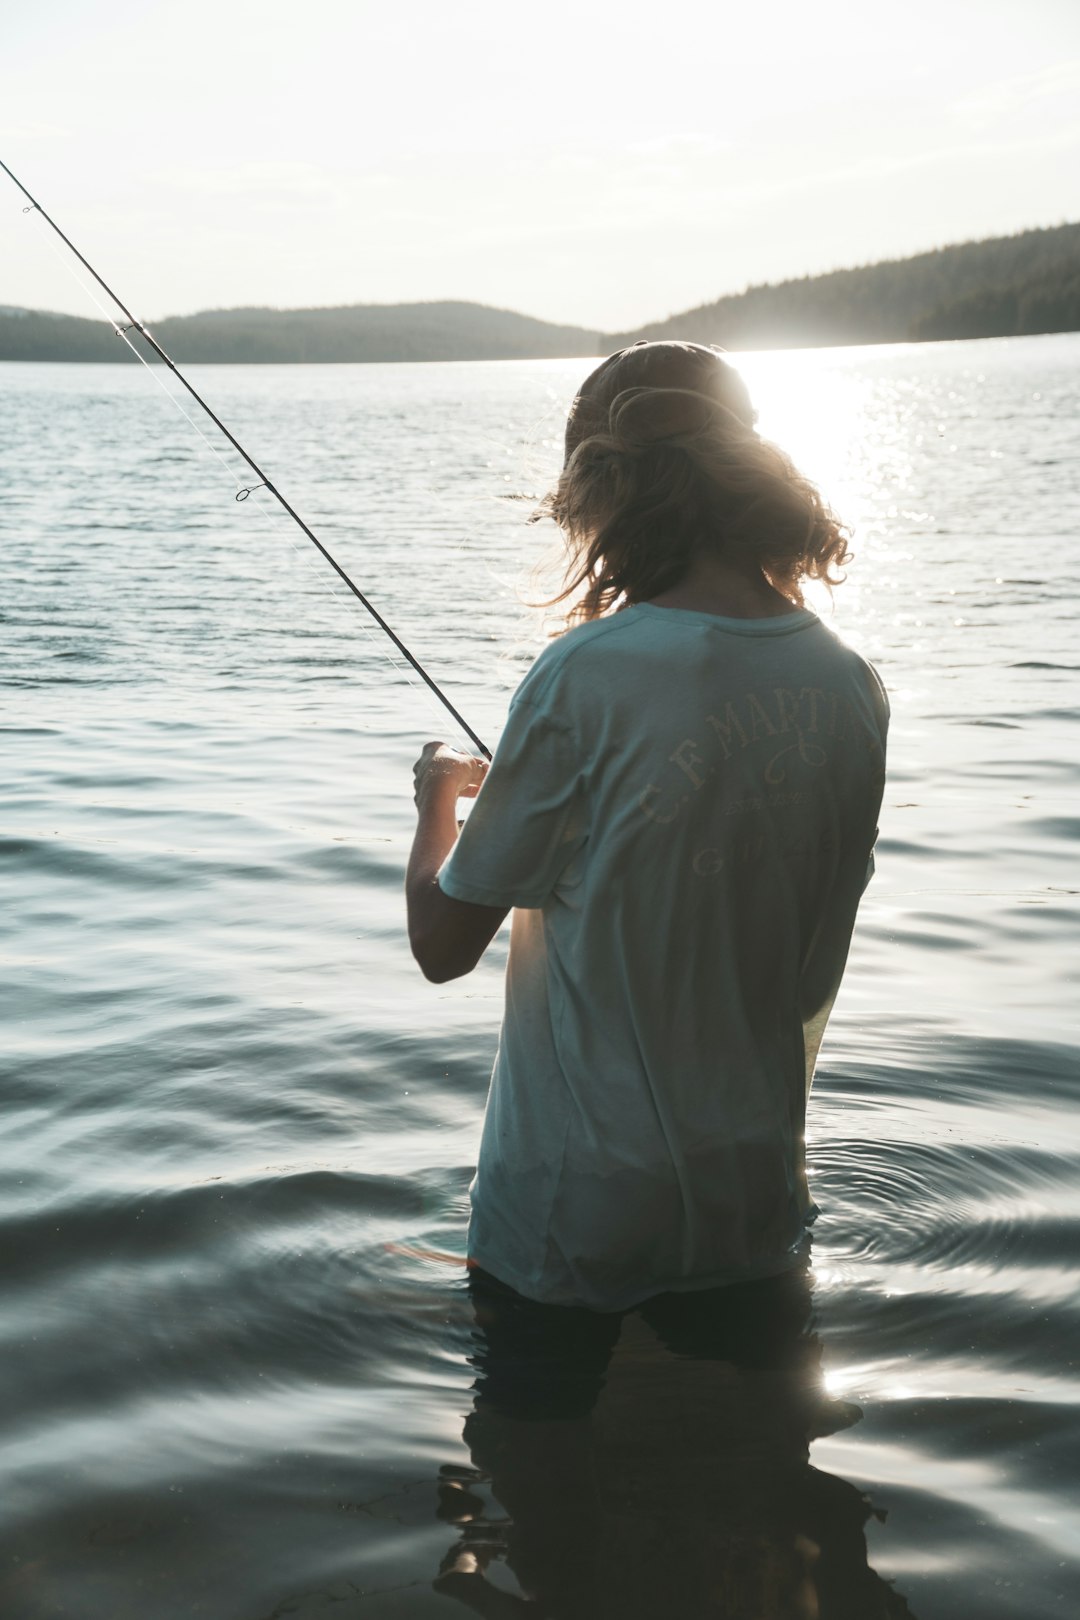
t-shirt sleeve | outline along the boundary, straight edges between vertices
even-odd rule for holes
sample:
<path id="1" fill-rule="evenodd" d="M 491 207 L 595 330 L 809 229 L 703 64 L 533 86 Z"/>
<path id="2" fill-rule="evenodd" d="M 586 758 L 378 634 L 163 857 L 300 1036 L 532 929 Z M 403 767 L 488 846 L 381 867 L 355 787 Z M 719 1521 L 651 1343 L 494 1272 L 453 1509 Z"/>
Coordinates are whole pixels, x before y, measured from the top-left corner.
<path id="1" fill-rule="evenodd" d="M 878 727 L 883 764 L 884 760 L 891 710 L 887 689 L 873 665 L 868 665 L 871 696 Z M 871 882 L 876 870 L 875 849 L 879 829 L 875 828 L 873 841 L 869 854 L 867 868 L 863 885 L 863 893 Z"/>
<path id="2" fill-rule="evenodd" d="M 439 887 L 450 897 L 486 906 L 536 908 L 548 901 L 566 867 L 587 838 L 581 777 L 582 761 L 567 729 L 519 696 L 512 705 L 507 723 L 473 808 L 450 855 L 438 874 Z"/>

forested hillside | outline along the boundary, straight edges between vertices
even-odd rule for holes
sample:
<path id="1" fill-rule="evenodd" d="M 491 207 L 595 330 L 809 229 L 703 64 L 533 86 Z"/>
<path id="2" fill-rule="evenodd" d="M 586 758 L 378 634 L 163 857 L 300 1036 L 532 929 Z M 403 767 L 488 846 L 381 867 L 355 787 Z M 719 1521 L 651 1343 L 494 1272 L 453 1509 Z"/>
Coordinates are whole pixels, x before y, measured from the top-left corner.
<path id="1" fill-rule="evenodd" d="M 214 311 L 148 322 L 156 338 L 178 363 L 222 363 L 426 361 L 589 356 L 599 353 L 599 334 L 576 328 L 555 325 L 515 313 L 463 301 L 394 305 L 366 305 L 287 311 L 244 309 Z M 0 360 L 115 361 L 134 357 L 103 321 L 0 307 Z"/>
<path id="2" fill-rule="evenodd" d="M 957 245 L 899 260 L 756 287 L 633 331 L 609 336 L 611 348 L 643 338 L 682 337 L 735 349 L 802 347 L 1017 335 L 1080 329 L 1080 224 L 1070 224 L 986 241 Z"/>
<path id="3" fill-rule="evenodd" d="M 213 311 L 151 323 L 155 336 L 179 363 L 419 361 L 595 356 L 641 338 L 684 337 L 738 349 L 825 346 L 1001 336 L 1080 330 L 1080 224 L 1069 224 L 986 241 L 952 246 L 900 260 L 760 286 L 628 332 L 602 334 L 463 301 L 279 311 L 259 308 Z M 113 361 L 133 358 L 104 322 L 0 306 L 0 360 Z"/>

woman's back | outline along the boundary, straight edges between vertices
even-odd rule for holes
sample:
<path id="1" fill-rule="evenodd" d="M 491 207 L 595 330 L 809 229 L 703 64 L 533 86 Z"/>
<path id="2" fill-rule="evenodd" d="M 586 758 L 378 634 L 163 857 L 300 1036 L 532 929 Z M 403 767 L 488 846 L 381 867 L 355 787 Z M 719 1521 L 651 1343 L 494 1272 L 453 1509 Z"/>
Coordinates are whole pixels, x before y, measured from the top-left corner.
<path id="1" fill-rule="evenodd" d="M 541 656 L 517 695 L 491 774 L 440 883 L 456 899 L 516 906 L 504 1025 L 477 1177 L 470 1251 L 483 1267 L 530 1296 L 620 1307 L 685 1282 L 698 1286 L 780 1268 L 803 1230 L 808 1210 L 801 1164 L 805 1073 L 803 1026 L 836 991 L 872 847 L 883 778 L 884 703 L 873 671 L 807 611 L 738 620 L 643 603 L 570 632 Z"/>
<path id="2" fill-rule="evenodd" d="M 514 908 L 504 1021 L 472 1196 L 469 1259 L 530 1298 L 619 1309 L 661 1292 L 765 1275 L 794 1263 L 811 1211 L 802 1153 L 807 1083 L 869 868 L 882 787 L 887 704 L 874 672 L 802 606 L 806 581 L 834 584 L 848 555 L 845 530 L 780 448 L 759 437 L 743 381 L 716 349 L 674 341 L 634 345 L 605 360 L 585 381 L 568 417 L 564 469 L 538 512 L 556 520 L 567 547 L 568 632 L 542 654 L 516 694 L 500 745 L 454 852 L 453 795 L 477 788 L 484 764 L 432 747 L 417 764 L 420 823 L 407 885 L 415 950 L 431 977 L 469 971 L 510 906 Z"/>

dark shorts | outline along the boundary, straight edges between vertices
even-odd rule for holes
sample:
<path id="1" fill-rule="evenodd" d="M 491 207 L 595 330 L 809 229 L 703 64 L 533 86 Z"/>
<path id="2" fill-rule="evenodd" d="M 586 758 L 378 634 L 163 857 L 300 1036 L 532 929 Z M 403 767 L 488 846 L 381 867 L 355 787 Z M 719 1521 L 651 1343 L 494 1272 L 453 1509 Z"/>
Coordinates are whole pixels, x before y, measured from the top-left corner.
<path id="1" fill-rule="evenodd" d="M 625 1318 L 638 1312 L 672 1354 L 695 1359 L 720 1361 L 742 1368 L 783 1370 L 801 1357 L 811 1316 L 808 1267 L 805 1263 L 778 1276 L 719 1288 L 660 1294 L 628 1311 L 598 1312 L 582 1307 L 545 1304 L 528 1299 L 478 1267 L 470 1272 L 469 1285 L 476 1316 L 473 1363 L 478 1375 L 475 1386 L 477 1399 L 509 1416 L 536 1419 L 571 1418 L 587 1415 L 595 1404 Z"/>

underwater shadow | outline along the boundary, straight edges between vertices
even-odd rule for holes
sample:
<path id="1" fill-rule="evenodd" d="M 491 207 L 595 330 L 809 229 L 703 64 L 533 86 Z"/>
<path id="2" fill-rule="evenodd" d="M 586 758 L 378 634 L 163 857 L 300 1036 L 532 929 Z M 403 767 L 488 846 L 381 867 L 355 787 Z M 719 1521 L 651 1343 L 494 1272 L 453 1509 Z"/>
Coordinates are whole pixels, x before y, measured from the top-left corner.
<path id="1" fill-rule="evenodd" d="M 463 1429 L 473 1466 L 440 1470 L 438 1517 L 460 1531 L 441 1566 L 434 1590 L 489 1620 L 535 1615 L 539 1620 L 653 1620 L 666 1613 L 691 1620 L 915 1620 L 906 1600 L 868 1566 L 864 1527 L 876 1509 L 856 1487 L 809 1465 L 810 1440 L 849 1426 L 862 1415 L 857 1407 L 828 1398 L 823 1387 L 821 1343 L 813 1329 L 809 1266 L 781 1277 L 719 1289 L 661 1296 L 630 1312 L 607 1315 L 529 1302 L 482 1273 L 473 1277 L 475 1402 Z"/>

